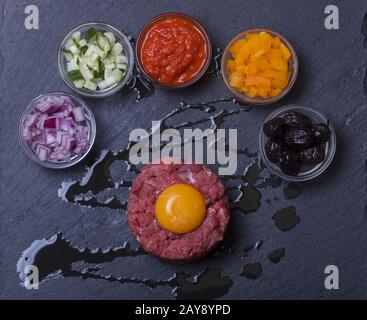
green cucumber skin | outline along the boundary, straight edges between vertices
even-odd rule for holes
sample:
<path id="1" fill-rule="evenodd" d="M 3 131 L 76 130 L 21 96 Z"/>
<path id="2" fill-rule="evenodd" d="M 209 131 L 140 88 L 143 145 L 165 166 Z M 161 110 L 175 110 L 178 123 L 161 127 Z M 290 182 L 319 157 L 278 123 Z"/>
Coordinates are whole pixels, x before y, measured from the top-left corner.
<path id="1" fill-rule="evenodd" d="M 73 70 L 68 73 L 68 75 L 71 81 L 73 81 L 84 80 L 84 79 L 80 71 L 78 70 Z"/>
<path id="2" fill-rule="evenodd" d="M 95 28 L 89 28 L 91 29 L 87 29 L 89 30 L 87 31 L 85 39 L 86 39 L 87 43 L 91 43 L 93 39 L 92 39 L 95 35 L 96 37 L 97 31 Z"/>

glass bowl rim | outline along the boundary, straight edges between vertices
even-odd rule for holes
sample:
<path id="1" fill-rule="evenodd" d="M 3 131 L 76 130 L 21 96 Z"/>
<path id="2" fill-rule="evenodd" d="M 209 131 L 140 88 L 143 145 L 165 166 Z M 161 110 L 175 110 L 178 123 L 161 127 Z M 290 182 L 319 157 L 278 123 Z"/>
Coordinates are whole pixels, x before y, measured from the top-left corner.
<path id="1" fill-rule="evenodd" d="M 212 57 L 212 43 L 208 33 L 202 24 L 198 20 L 191 16 L 187 14 L 178 12 L 165 12 L 158 15 L 154 16 L 145 23 L 141 28 L 138 35 L 135 45 L 135 53 L 137 64 L 140 70 L 146 78 L 156 86 L 167 89 L 178 89 L 187 87 L 197 82 L 204 76 L 208 69 L 210 65 Z M 192 21 L 199 30 L 204 37 L 207 48 L 208 53 L 204 64 L 199 72 L 190 80 L 184 83 L 171 85 L 163 84 L 150 77 L 148 73 L 144 69 L 140 60 L 140 51 L 139 44 L 147 29 L 155 22 L 168 17 L 173 17 L 171 16 L 176 16 Z"/>
<path id="2" fill-rule="evenodd" d="M 21 114 L 18 121 L 18 138 L 22 149 L 29 159 L 44 167 L 52 169 L 63 169 L 71 167 L 82 161 L 90 152 L 94 144 L 96 136 L 96 121 L 92 110 L 88 104 L 80 98 L 70 93 L 65 92 L 61 91 L 52 91 L 43 93 L 32 99 L 25 108 Z M 52 95 L 63 95 L 68 96 L 75 100 L 88 110 L 90 118 L 91 126 L 89 142 L 89 146 L 82 155 L 69 162 L 53 163 L 49 161 L 45 162 L 39 161 L 34 152 L 29 145 L 27 145 L 22 136 L 22 129 L 25 118 L 30 112 L 34 108 L 34 104 L 39 100 L 43 98 L 51 96 Z"/>
<path id="3" fill-rule="evenodd" d="M 255 105 L 267 105 L 272 104 L 278 101 L 286 96 L 293 87 L 296 81 L 298 75 L 299 69 L 299 62 L 296 50 L 290 41 L 285 37 L 279 33 L 270 29 L 264 28 L 251 28 L 243 31 L 237 34 L 228 44 L 223 52 L 221 60 L 221 72 L 223 80 L 227 87 L 236 98 L 245 103 Z M 259 33 L 262 32 L 266 32 L 274 36 L 279 37 L 280 41 L 290 49 L 293 58 L 293 62 L 291 65 L 291 74 L 288 85 L 282 91 L 278 96 L 264 99 L 260 97 L 251 97 L 244 94 L 240 92 L 234 88 L 229 84 L 229 80 L 228 73 L 225 67 L 228 55 L 230 54 L 229 49 L 233 43 L 242 37 L 247 34 L 254 33 Z"/>
<path id="4" fill-rule="evenodd" d="M 133 48 L 130 40 L 126 34 L 110 24 L 102 21 L 90 21 L 78 25 L 68 32 L 60 43 L 58 49 L 57 56 L 57 60 L 58 68 L 60 76 L 65 84 L 72 90 L 81 95 L 85 97 L 92 98 L 103 98 L 112 95 L 120 90 L 128 83 L 132 76 L 135 62 L 135 57 Z M 81 88 L 76 88 L 74 84 L 69 79 L 66 72 L 62 50 L 66 42 L 70 38 L 73 33 L 84 27 L 92 27 L 96 25 L 112 30 L 117 37 L 122 39 L 128 49 L 130 60 L 127 66 L 126 74 L 124 78 L 121 82 L 116 85 L 106 89 L 102 90 L 92 91 Z"/>
<path id="5" fill-rule="evenodd" d="M 265 165 L 271 173 L 285 180 L 293 182 L 298 182 L 307 181 L 315 178 L 322 174 L 329 166 L 334 158 L 336 150 L 337 145 L 336 134 L 335 130 L 330 119 L 320 112 L 314 109 L 294 104 L 290 104 L 279 108 L 270 113 L 261 125 L 259 137 L 259 143 L 260 155 Z M 327 123 L 329 128 L 331 131 L 331 135 L 330 139 L 327 143 L 327 153 L 323 162 L 313 167 L 311 172 L 305 174 L 300 176 L 294 176 L 288 175 L 282 172 L 278 165 L 271 162 L 268 158 L 265 151 L 265 143 L 262 142 L 264 138 L 270 139 L 265 136 L 263 129 L 263 125 L 268 121 L 282 114 L 291 111 L 297 111 L 301 113 L 305 111 L 322 120 L 323 123 Z"/>

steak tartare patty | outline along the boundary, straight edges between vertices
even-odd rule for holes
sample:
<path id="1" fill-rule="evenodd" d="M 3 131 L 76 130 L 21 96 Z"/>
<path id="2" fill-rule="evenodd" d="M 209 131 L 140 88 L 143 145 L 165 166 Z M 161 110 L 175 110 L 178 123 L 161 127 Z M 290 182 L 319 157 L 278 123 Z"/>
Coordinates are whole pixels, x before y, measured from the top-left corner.
<path id="1" fill-rule="evenodd" d="M 204 256 L 222 240 L 229 221 L 229 214 L 228 201 L 223 184 L 215 174 L 204 166 L 199 164 L 170 164 L 162 162 L 158 164 L 147 164 L 133 183 L 128 200 L 128 223 L 133 235 L 144 249 L 149 253 L 162 259 L 174 262 L 188 262 Z M 163 228 L 159 223 L 155 214 L 155 203 L 160 193 L 170 185 L 184 183 L 193 186 L 204 196 L 206 205 L 206 215 L 202 223 L 193 231 L 182 234 L 173 233 Z"/>

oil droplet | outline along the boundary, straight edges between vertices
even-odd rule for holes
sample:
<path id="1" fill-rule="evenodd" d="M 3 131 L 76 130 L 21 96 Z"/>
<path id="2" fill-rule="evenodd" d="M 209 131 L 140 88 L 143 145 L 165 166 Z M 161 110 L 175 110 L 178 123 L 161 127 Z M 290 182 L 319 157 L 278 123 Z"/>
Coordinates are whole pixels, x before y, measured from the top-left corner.
<path id="1" fill-rule="evenodd" d="M 246 214 L 254 212 L 258 210 L 261 206 L 261 193 L 255 188 L 251 186 L 246 186 L 240 185 L 239 187 L 240 195 L 238 198 L 233 201 L 232 200 L 231 207 L 233 209 L 239 209 L 242 213 Z"/>
<path id="2" fill-rule="evenodd" d="M 219 48 L 217 48 L 215 52 L 216 52 L 214 56 L 213 54 L 213 57 L 207 72 L 206 75 L 208 78 L 212 78 L 220 76 L 221 72 L 221 60 L 223 52 L 223 49 Z"/>
<path id="3" fill-rule="evenodd" d="M 274 214 L 272 218 L 274 221 L 277 227 L 282 231 L 288 231 L 295 227 L 300 221 L 300 217 L 296 215 L 295 207 L 292 206 L 281 209 Z"/>
<path id="4" fill-rule="evenodd" d="M 260 240 L 256 242 L 255 245 L 255 249 L 260 250 L 264 242 L 263 240 Z"/>
<path id="5" fill-rule="evenodd" d="M 172 293 L 179 299 L 213 299 L 218 298 L 226 294 L 234 282 L 227 276 L 222 276 L 220 270 L 216 269 L 208 269 L 200 273 L 195 277 L 193 282 L 188 280 L 191 275 L 184 273 L 178 273 L 166 280 L 142 279 L 135 277 L 114 276 L 110 274 L 106 275 L 100 273 L 103 264 L 111 262 L 120 257 L 134 257 L 147 254 L 141 248 L 133 249 L 128 242 L 122 246 L 104 249 L 100 248 L 92 249 L 73 246 L 70 241 L 64 238 L 61 233 L 57 233 L 48 239 L 36 240 L 22 254 L 17 264 L 17 270 L 20 279 L 23 283 L 27 276 L 26 272 L 27 266 L 32 265 L 36 266 L 39 271 L 39 278 L 40 282 L 50 280 L 55 278 L 72 277 L 78 277 L 82 279 L 88 279 L 101 280 L 123 284 L 129 283 L 142 284 L 152 289 L 161 286 L 173 287 Z"/>
<path id="6" fill-rule="evenodd" d="M 270 253 L 269 253 L 268 257 L 271 262 L 274 263 L 279 263 L 282 258 L 284 257 L 285 253 L 285 248 L 278 248 L 280 249 L 276 249 Z"/>
<path id="7" fill-rule="evenodd" d="M 26 275 L 24 273 L 28 265 L 33 265 L 38 266 L 40 282 L 55 275 L 66 277 L 73 276 L 74 272 L 72 265 L 77 262 L 96 264 L 110 262 L 119 257 L 133 257 L 146 254 L 141 248 L 133 249 L 128 242 L 122 246 L 106 249 L 98 248 L 94 250 L 73 246 L 68 240 L 64 239 L 61 233 L 57 233 L 48 239 L 36 240 L 23 253 L 17 264 L 17 271 L 21 280 L 24 281 Z"/>
<path id="8" fill-rule="evenodd" d="M 177 282 L 173 281 L 173 283 L 176 287 L 173 292 L 175 293 L 178 300 L 195 299 L 214 299 L 219 298 L 223 296 L 228 293 L 229 289 L 233 284 L 233 282 L 230 278 L 226 276 L 222 277 L 221 272 L 217 269 L 207 269 L 202 273 L 198 276 L 194 278 L 194 282 L 190 282 L 182 278 L 177 278 Z"/>
<path id="9" fill-rule="evenodd" d="M 133 75 L 132 76 L 130 81 L 128 85 L 128 88 L 136 92 L 136 101 L 139 102 L 143 99 L 151 96 L 154 94 L 155 90 L 154 84 L 147 79 L 146 79 L 136 67 L 134 67 Z"/>
<path id="10" fill-rule="evenodd" d="M 260 183 L 255 187 L 260 188 L 266 188 L 270 187 L 272 188 L 276 188 L 280 186 L 282 182 L 282 180 L 280 177 L 273 175 L 269 175 Z"/>
<path id="11" fill-rule="evenodd" d="M 297 197 L 301 195 L 303 191 L 302 187 L 298 184 L 292 182 L 288 184 L 286 188 L 284 188 L 283 193 L 285 197 L 285 199 L 292 199 Z"/>
<path id="12" fill-rule="evenodd" d="M 244 266 L 242 271 L 241 276 L 243 276 L 249 279 L 255 280 L 255 279 L 259 278 L 262 274 L 262 268 L 261 263 L 257 263 L 249 263 Z"/>

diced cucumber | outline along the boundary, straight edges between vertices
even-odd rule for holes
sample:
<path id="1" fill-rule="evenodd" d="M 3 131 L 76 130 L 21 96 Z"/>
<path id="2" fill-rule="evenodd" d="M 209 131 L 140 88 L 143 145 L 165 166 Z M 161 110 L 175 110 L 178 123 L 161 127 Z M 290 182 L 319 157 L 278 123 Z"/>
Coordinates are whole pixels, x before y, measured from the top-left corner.
<path id="1" fill-rule="evenodd" d="M 77 62 L 77 58 L 74 57 L 74 58 L 70 60 L 67 64 L 67 71 L 69 72 L 75 70 L 79 70 L 79 66 Z"/>
<path id="2" fill-rule="evenodd" d="M 109 54 L 108 57 L 103 59 L 104 64 L 107 65 L 113 63 L 114 63 L 114 58 L 113 60 Z"/>
<path id="3" fill-rule="evenodd" d="M 77 39 L 73 38 L 72 40 L 75 46 L 79 49 L 81 48 L 79 41 Z"/>
<path id="4" fill-rule="evenodd" d="M 92 43 L 92 42 L 96 41 L 97 30 L 95 28 L 91 28 L 87 31 L 85 39 L 88 43 Z"/>
<path id="5" fill-rule="evenodd" d="M 68 71 L 68 75 L 70 79 L 70 80 L 74 82 L 80 80 L 84 80 L 84 79 L 80 71 L 81 70 L 73 70 L 69 72 Z"/>
<path id="6" fill-rule="evenodd" d="M 80 50 L 81 55 L 85 55 L 86 52 L 88 48 L 87 46 L 83 46 Z"/>
<path id="7" fill-rule="evenodd" d="M 88 43 L 87 50 L 84 55 L 87 56 L 91 56 L 94 52 L 94 51 L 91 45 L 89 44 Z"/>
<path id="8" fill-rule="evenodd" d="M 79 43 L 80 47 L 84 47 L 87 46 L 87 41 L 84 39 L 80 40 Z"/>
<path id="9" fill-rule="evenodd" d="M 118 83 L 124 78 L 127 67 L 127 57 L 124 55 L 122 43 L 116 42 L 116 36 L 111 32 L 102 33 L 91 27 L 86 33 L 85 38 L 81 38 L 80 32 L 76 32 L 72 34 L 71 38 L 67 40 L 63 51 L 67 64 L 68 77 L 74 84 L 77 88 L 85 88 L 93 91 L 105 89 Z"/>
<path id="10" fill-rule="evenodd" d="M 122 55 L 117 55 L 116 58 L 116 63 L 117 63 L 121 64 L 119 63 L 127 64 L 127 60 L 126 56 Z"/>
<path id="11" fill-rule="evenodd" d="M 90 68 L 98 70 L 98 62 L 99 56 L 93 53 L 93 54 L 89 56 L 85 55 L 81 59 L 81 63 L 85 64 L 86 65 Z"/>
<path id="12" fill-rule="evenodd" d="M 98 82 L 98 88 L 102 90 L 105 89 L 111 85 L 105 80 Z"/>
<path id="13" fill-rule="evenodd" d="M 99 33 L 97 33 L 97 43 L 100 49 L 104 51 L 105 55 L 106 55 L 111 51 L 112 47 L 110 43 L 108 38 L 105 36 Z"/>
<path id="14" fill-rule="evenodd" d="M 114 71 L 113 69 L 111 76 L 106 79 L 107 82 L 112 82 L 111 84 L 119 83 L 123 78 L 123 74 L 121 70 L 117 69 L 115 69 Z"/>
<path id="15" fill-rule="evenodd" d="M 89 43 L 88 48 L 85 54 L 87 56 L 94 54 L 95 54 L 101 57 L 104 56 L 104 51 L 101 49 L 95 44 L 90 44 Z"/>
<path id="16" fill-rule="evenodd" d="M 98 87 L 103 90 L 104 89 L 115 84 L 120 82 L 122 80 L 123 76 L 122 70 L 116 69 L 112 71 L 111 75 L 104 80 L 98 83 Z"/>
<path id="17" fill-rule="evenodd" d="M 77 41 L 78 42 L 79 42 L 81 37 L 81 32 L 79 31 L 77 31 L 73 33 L 71 37 L 72 39 Z"/>
<path id="18" fill-rule="evenodd" d="M 88 60 L 87 65 L 89 68 L 94 70 L 98 71 L 98 62 L 95 60 Z"/>
<path id="19" fill-rule="evenodd" d="M 73 43 L 72 39 L 68 39 L 65 44 L 65 48 L 66 50 L 70 50 L 70 48 L 73 44 Z"/>
<path id="20" fill-rule="evenodd" d="M 94 78 L 92 81 L 97 84 L 98 83 L 104 80 L 103 79 L 102 77 L 100 78 Z"/>
<path id="21" fill-rule="evenodd" d="M 80 64 L 80 71 L 82 75 L 85 80 L 89 80 L 93 79 L 93 75 L 92 73 L 88 67 L 88 66 L 84 64 Z"/>
<path id="22" fill-rule="evenodd" d="M 112 70 L 108 69 L 105 69 L 104 74 L 104 79 L 105 79 L 111 76 L 112 74 Z"/>
<path id="23" fill-rule="evenodd" d="M 116 67 L 117 69 L 126 70 L 127 66 L 127 65 L 123 63 L 118 63 L 120 64 L 116 64 Z"/>
<path id="24" fill-rule="evenodd" d="M 73 56 L 72 52 L 69 51 L 65 49 L 62 49 L 63 53 L 65 57 L 68 62 L 72 60 L 74 56 Z"/>
<path id="25" fill-rule="evenodd" d="M 123 50 L 123 47 L 121 43 L 117 42 L 118 43 L 115 43 L 112 50 L 116 55 L 120 54 Z"/>
<path id="26" fill-rule="evenodd" d="M 70 52 L 75 55 L 79 53 L 79 50 L 75 44 L 73 45 L 69 48 L 69 50 Z"/>
<path id="27" fill-rule="evenodd" d="M 94 91 L 96 91 L 97 87 L 97 83 L 96 85 L 94 82 L 87 80 L 84 85 L 84 88 Z"/>
<path id="28" fill-rule="evenodd" d="M 111 45 L 112 47 L 116 41 L 115 35 L 111 32 L 106 32 L 105 31 L 104 36 L 108 38 L 109 42 Z"/>
<path id="29" fill-rule="evenodd" d="M 75 86 L 75 87 L 79 88 L 83 88 L 83 87 L 86 82 L 85 80 L 78 80 L 73 82 Z"/>
<path id="30" fill-rule="evenodd" d="M 105 69 L 107 69 L 112 70 L 116 68 L 115 63 L 111 63 L 106 65 L 105 64 Z"/>
<path id="31" fill-rule="evenodd" d="M 96 71 L 95 69 L 93 76 L 94 74 L 94 78 L 103 78 L 105 69 L 104 70 L 104 65 L 102 61 L 100 60 L 102 59 L 98 59 L 97 66 L 98 64 L 98 67 Z"/>

